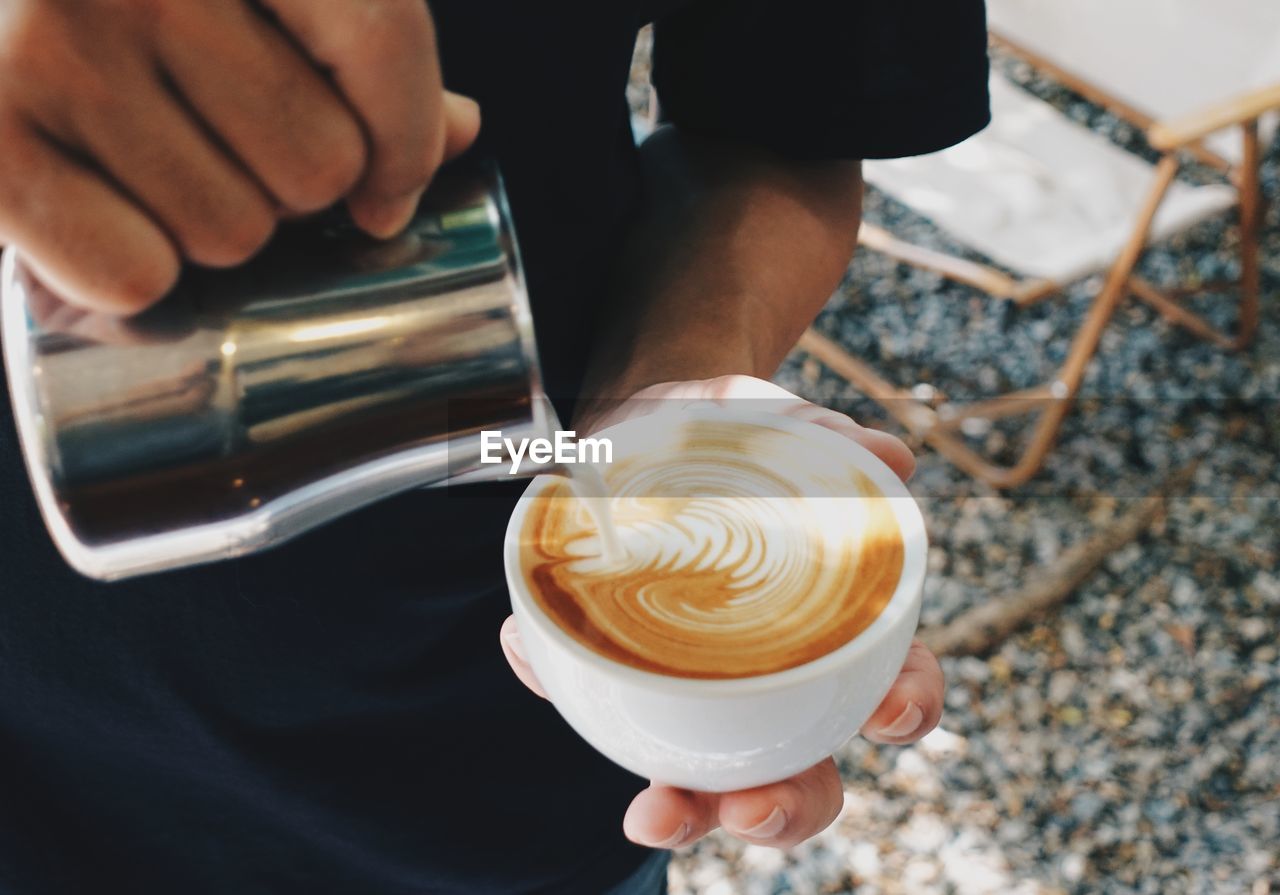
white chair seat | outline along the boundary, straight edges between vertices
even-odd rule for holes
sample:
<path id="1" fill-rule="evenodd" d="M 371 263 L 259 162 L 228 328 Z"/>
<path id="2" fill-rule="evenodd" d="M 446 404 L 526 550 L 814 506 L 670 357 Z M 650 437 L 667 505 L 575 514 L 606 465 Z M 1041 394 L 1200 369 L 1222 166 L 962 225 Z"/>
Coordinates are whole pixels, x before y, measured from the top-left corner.
<path id="1" fill-rule="evenodd" d="M 1159 121 L 1188 116 L 1244 92 L 1280 83 L 1280 3 L 1275 0 L 987 0 L 990 30 L 1067 72 L 1106 91 L 1137 110 Z M 1206 140 L 1207 147 L 1232 163 L 1241 160 L 1241 146 L 1237 128 L 1213 135 Z M 1278 116 L 1265 116 L 1260 129 L 1265 145 L 1275 132 Z"/>
<path id="2" fill-rule="evenodd" d="M 870 183 L 931 220 L 963 244 L 1019 274 L 1065 284 L 1111 265 L 1132 233 L 1143 201 L 1154 181 L 1154 167 L 1062 115 L 1057 110 L 996 74 L 991 78 L 992 124 L 980 134 L 942 152 L 912 158 L 864 162 L 864 178 Z M 1235 204 L 1236 192 L 1227 185 L 1193 186 L 1175 181 L 1153 221 L 1152 240 L 1162 239 Z"/>

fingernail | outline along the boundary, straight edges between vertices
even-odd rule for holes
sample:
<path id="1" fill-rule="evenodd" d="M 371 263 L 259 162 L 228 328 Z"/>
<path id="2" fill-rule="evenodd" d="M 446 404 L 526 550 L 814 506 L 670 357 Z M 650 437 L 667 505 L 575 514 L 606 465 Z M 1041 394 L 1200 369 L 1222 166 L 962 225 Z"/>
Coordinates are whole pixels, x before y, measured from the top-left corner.
<path id="1" fill-rule="evenodd" d="M 513 630 L 504 634 L 503 639 L 509 649 L 515 656 L 518 660 L 527 665 L 528 663 L 523 647 L 522 639 L 518 631 Z"/>
<path id="2" fill-rule="evenodd" d="M 920 707 L 913 702 L 908 702 L 901 714 L 891 723 L 882 728 L 878 732 L 881 737 L 896 738 L 909 735 L 919 728 L 923 720 L 923 713 Z"/>
<path id="3" fill-rule="evenodd" d="M 677 847 L 684 842 L 688 835 L 690 830 L 690 826 L 688 822 L 683 822 L 675 833 L 662 842 L 654 844 L 650 847 L 666 849 L 672 849 Z"/>
<path id="4" fill-rule="evenodd" d="M 776 806 L 766 819 L 752 828 L 741 832 L 742 836 L 754 839 L 770 839 L 781 833 L 787 824 L 788 816 L 780 806 Z"/>

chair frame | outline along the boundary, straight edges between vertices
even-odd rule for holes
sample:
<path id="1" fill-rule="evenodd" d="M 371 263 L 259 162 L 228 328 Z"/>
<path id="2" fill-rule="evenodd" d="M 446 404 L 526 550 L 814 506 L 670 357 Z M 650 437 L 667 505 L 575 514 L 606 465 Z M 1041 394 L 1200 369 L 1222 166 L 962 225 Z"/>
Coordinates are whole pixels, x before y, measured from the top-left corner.
<path id="1" fill-rule="evenodd" d="M 907 390 L 893 384 L 868 365 L 810 327 L 797 345 L 879 403 L 911 433 L 969 475 L 998 489 L 1024 484 L 1038 472 L 1057 440 L 1063 422 L 1078 394 L 1088 364 L 1097 351 L 1101 336 L 1122 300 L 1132 294 L 1174 323 L 1224 349 L 1239 350 L 1250 344 L 1258 324 L 1260 279 L 1258 249 L 1261 214 L 1259 116 L 1280 107 L 1280 83 L 1247 93 L 1175 121 L 1156 121 L 1102 89 L 992 31 L 992 43 L 1029 62 L 1034 68 L 1144 130 L 1150 146 L 1161 154 L 1153 182 L 1141 206 L 1132 234 L 1111 266 L 1070 346 L 1064 363 L 1050 380 L 1034 387 L 967 404 L 953 403 L 935 388 Z M 1239 316 L 1234 334 L 1222 331 L 1180 303 L 1178 298 L 1225 284 L 1206 284 L 1196 289 L 1161 289 L 1133 273 L 1149 239 L 1152 222 L 1186 155 L 1220 170 L 1238 190 L 1241 277 L 1228 284 L 1239 290 Z M 995 268 L 908 243 L 877 227 L 863 224 L 858 244 L 909 264 L 931 270 L 1022 306 L 1060 292 L 1065 284 L 1039 278 L 1019 279 Z M 989 420 L 1038 412 L 1038 419 L 1020 456 L 1010 465 L 997 464 L 967 444 L 961 431 L 967 419 Z M 1232 126 L 1239 127 L 1243 142 L 1241 162 L 1235 166 L 1200 143 L 1210 133 Z"/>

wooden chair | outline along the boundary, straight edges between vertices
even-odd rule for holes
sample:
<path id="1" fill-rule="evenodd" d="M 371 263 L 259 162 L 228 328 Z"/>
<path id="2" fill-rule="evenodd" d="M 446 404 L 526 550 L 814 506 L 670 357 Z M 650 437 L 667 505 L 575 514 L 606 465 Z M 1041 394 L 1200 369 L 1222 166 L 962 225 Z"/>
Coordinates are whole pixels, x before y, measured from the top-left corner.
<path id="1" fill-rule="evenodd" d="M 864 224 L 861 244 L 1024 306 L 1103 269 L 1106 276 L 1056 375 L 1042 385 L 983 401 L 955 404 L 932 388 L 902 389 L 813 329 L 802 338 L 800 346 L 884 406 L 907 429 L 967 473 L 1000 489 L 1024 483 L 1038 471 L 1055 442 L 1104 330 L 1122 300 L 1132 295 L 1196 335 L 1231 351 L 1248 345 L 1257 326 L 1259 294 L 1258 233 L 1260 214 L 1259 163 L 1263 146 L 1275 135 L 1280 98 L 1280 3 L 1235 0 L 988 0 L 992 41 L 1053 78 L 1143 129 L 1159 160 L 1154 167 L 1078 124 L 995 74 L 992 80 L 993 123 L 986 131 L 947 151 L 919 158 L 865 163 L 866 180 L 934 221 L 960 243 L 1017 274 L 903 242 L 884 230 Z M 1238 206 L 1240 264 L 1238 321 L 1234 332 L 1223 332 L 1179 301 L 1197 289 L 1161 289 L 1133 272 L 1148 241 L 1163 239 L 1231 206 Z M 1009 465 L 997 464 L 970 446 L 962 434 L 967 422 L 1029 413 L 1039 414 L 1021 455 Z M 1225 183 L 1195 187 L 1175 177 L 1188 157 L 1223 173 Z"/>

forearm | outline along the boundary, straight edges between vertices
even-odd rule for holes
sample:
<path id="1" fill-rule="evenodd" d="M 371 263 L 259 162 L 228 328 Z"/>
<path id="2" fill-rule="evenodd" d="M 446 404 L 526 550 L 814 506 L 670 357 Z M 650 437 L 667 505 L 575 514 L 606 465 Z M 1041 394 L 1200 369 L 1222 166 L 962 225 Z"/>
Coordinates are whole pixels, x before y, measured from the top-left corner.
<path id="1" fill-rule="evenodd" d="M 588 377 L 587 393 L 620 399 L 645 386 L 662 381 L 707 378 L 732 372 L 769 377 L 838 285 L 856 244 L 861 202 L 860 165 L 856 162 L 795 162 L 729 144 L 687 136 L 667 127 L 653 136 L 642 149 L 647 205 L 636 225 L 614 281 Z"/>

